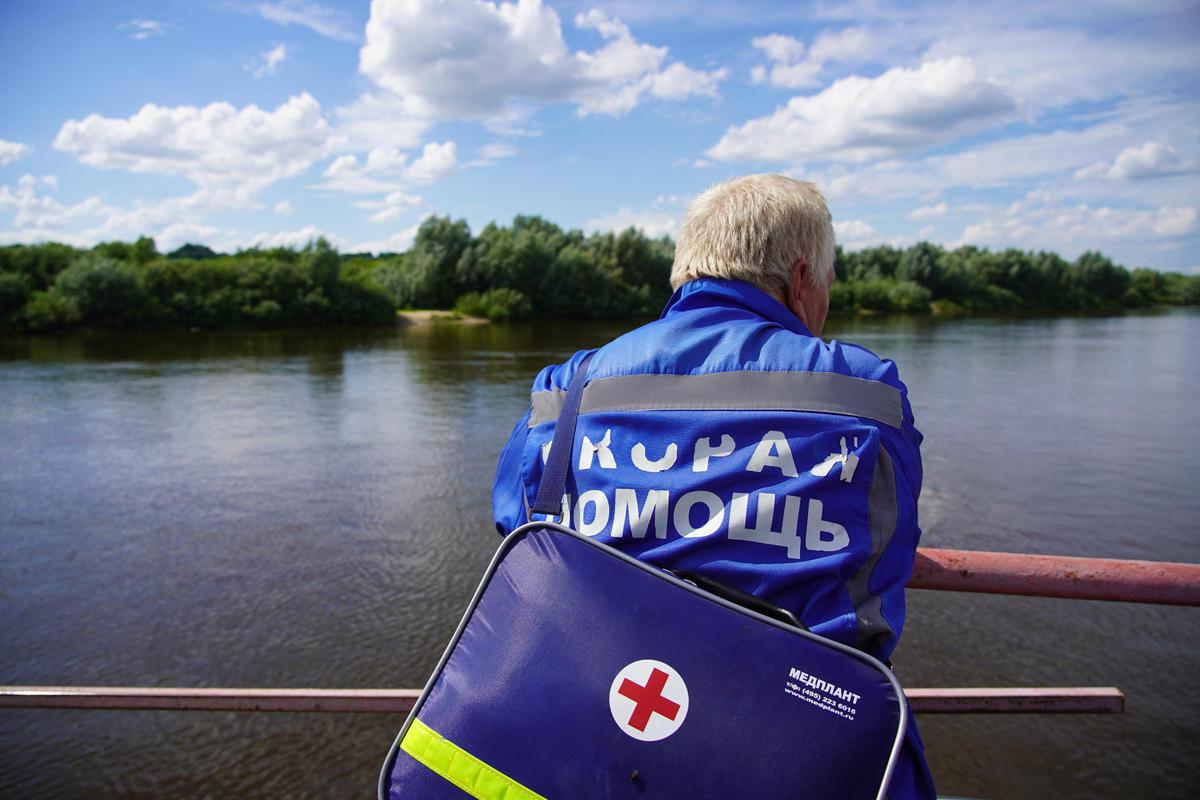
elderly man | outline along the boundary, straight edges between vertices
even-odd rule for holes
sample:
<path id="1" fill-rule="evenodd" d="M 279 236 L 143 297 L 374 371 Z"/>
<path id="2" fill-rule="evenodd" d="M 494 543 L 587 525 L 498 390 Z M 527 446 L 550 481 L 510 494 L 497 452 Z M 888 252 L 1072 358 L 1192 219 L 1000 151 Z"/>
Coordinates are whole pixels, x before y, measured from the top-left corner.
<path id="1" fill-rule="evenodd" d="M 777 175 L 751 175 L 716 185 L 693 200 L 681 230 L 670 280 L 675 291 L 660 319 L 625 334 L 594 352 L 581 405 L 576 456 L 562 508 L 573 528 L 662 568 L 692 570 L 789 610 L 811 630 L 886 660 L 895 646 L 905 620 L 904 590 L 919 539 L 917 503 L 921 483 L 920 436 L 895 365 L 858 346 L 819 339 L 828 311 L 835 245 L 830 213 L 816 186 Z M 492 501 L 497 529 L 504 535 L 528 520 L 565 389 L 586 353 L 580 352 L 563 364 L 545 368 L 534 381 L 531 409 L 517 425 L 500 458 Z M 892 797 L 934 797 L 914 727 L 893 784 Z"/>

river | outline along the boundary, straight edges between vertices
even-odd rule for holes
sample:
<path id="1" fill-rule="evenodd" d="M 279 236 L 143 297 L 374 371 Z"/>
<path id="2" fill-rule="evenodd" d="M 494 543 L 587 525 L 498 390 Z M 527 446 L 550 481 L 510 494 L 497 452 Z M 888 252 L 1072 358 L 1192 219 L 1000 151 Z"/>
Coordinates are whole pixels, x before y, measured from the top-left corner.
<path id="1" fill-rule="evenodd" d="M 174 686 L 417 687 L 432 669 L 498 540 L 490 527 L 489 496 L 495 461 L 540 366 L 621 333 L 628 322 L 467 326 L 419 325 L 393 329 L 68 336 L 0 339 L 0 683 Z M 1200 562 L 1200 313 L 1178 311 L 1099 318 L 842 320 L 826 332 L 897 360 L 925 440 L 921 519 L 925 546 Z M 976 797 L 1194 797 L 1200 794 L 1200 609 L 914 591 L 895 667 L 907 686 L 1116 685 L 1127 693 L 1126 715 L 925 717 L 920 725 L 941 792 Z M 12 710 L 0 712 L 0 797 L 368 797 L 401 716 Z"/>

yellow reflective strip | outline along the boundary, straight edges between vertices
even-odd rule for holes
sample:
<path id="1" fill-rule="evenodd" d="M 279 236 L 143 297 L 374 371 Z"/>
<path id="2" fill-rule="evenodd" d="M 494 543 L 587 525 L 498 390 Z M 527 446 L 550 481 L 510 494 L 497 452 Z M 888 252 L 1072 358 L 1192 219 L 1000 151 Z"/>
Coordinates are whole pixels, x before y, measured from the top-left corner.
<path id="1" fill-rule="evenodd" d="M 547 800 L 545 798 L 475 757 L 439 734 L 418 719 L 414 719 L 400 744 L 401 748 L 421 764 L 452 783 L 478 800 Z"/>

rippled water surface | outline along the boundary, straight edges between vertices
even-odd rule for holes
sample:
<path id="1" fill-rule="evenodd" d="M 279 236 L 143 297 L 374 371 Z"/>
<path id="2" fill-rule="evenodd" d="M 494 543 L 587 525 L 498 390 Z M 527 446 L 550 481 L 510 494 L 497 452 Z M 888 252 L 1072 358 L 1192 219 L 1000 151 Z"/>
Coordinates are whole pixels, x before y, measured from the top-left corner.
<path id="1" fill-rule="evenodd" d="M 540 366 L 624 331 L 627 323 L 478 326 L 438 325 L 379 330 L 68 337 L 0 340 L 0 683 L 167 686 L 412 687 L 424 683 L 498 541 L 490 526 L 489 493 L 495 461 Z M 1200 562 L 1200 314 L 1177 313 L 1080 319 L 841 322 L 831 332 L 898 361 L 925 438 L 924 545 Z M 921 727 L 942 792 L 981 797 L 1193 797 L 1200 793 L 1200 609 L 910 592 L 910 619 L 895 662 L 908 686 L 1117 685 L 1128 694 L 1124 716 L 976 716 L 923 718 Z M 401 717 L 264 713 L 0 711 L 0 796 L 61 798 L 286 796 L 367 797 Z"/>

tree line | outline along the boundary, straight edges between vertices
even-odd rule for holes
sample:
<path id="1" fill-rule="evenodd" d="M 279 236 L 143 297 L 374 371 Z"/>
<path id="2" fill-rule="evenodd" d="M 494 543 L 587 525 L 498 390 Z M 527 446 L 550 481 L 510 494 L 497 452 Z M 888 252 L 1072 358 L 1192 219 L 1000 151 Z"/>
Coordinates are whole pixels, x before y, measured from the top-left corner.
<path id="1" fill-rule="evenodd" d="M 103 243 L 87 250 L 54 243 L 0 247 L 0 330 L 39 332 L 83 327 L 121 329 L 267 327 L 342 324 L 391 324 L 400 308 L 450 309 L 495 320 L 519 320 L 533 317 L 588 318 L 644 317 L 657 314 L 668 299 L 674 244 L 668 237 L 651 238 L 636 229 L 587 235 L 578 230 L 564 230 L 540 217 L 521 215 L 508 226 L 490 224 L 474 235 L 465 221 L 433 216 L 420 225 L 413 246 L 404 253 L 339 253 L 322 238 L 299 248 L 253 248 L 222 255 L 203 245 L 189 244 L 162 255 L 152 239 Z M 837 280 L 830 293 L 834 313 L 1065 311 L 1109 311 L 1153 305 L 1200 303 L 1200 277 L 1142 269 L 1129 270 L 1091 251 L 1070 263 L 1054 253 L 960 247 L 951 251 L 926 242 L 904 249 L 885 246 L 850 252 L 836 251 Z"/>

